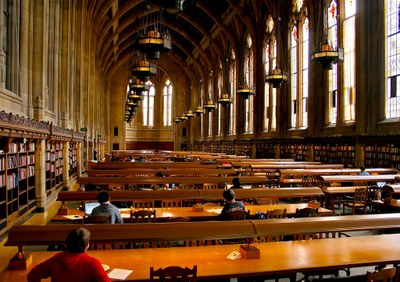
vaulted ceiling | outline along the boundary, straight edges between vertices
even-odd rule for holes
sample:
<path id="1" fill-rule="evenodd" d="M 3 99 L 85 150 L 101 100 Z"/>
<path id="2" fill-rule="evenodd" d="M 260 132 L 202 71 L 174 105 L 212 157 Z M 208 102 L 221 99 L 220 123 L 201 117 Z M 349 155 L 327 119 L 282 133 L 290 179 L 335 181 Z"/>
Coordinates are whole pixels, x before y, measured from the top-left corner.
<path id="1" fill-rule="evenodd" d="M 230 55 L 226 52 L 231 48 L 236 51 L 242 43 L 244 34 L 249 33 L 253 36 L 260 34 L 259 28 L 265 24 L 265 20 L 268 15 L 274 15 L 274 6 L 280 1 L 290 3 L 289 0 L 180 0 L 89 0 L 87 10 L 92 20 L 92 27 L 98 60 L 106 78 L 122 64 L 129 62 L 132 58 L 138 33 L 150 25 L 157 24 L 169 32 L 172 38 L 172 50 L 168 53 L 188 72 L 193 72 L 189 75 L 199 75 L 213 63 L 217 58 L 224 59 Z M 174 14 L 168 12 L 168 5 L 176 2 L 182 2 L 180 13 Z"/>

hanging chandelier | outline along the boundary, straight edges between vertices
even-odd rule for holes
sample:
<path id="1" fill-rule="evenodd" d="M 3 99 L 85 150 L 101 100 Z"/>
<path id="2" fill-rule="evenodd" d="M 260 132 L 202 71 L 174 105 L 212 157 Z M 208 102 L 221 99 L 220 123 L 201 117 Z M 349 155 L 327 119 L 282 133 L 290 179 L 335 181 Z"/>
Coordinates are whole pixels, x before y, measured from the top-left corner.
<path id="1" fill-rule="evenodd" d="M 333 66 L 333 64 L 343 60 L 344 56 L 343 49 L 339 48 L 338 47 L 336 51 L 333 46 L 329 44 L 328 40 L 326 37 L 325 42 L 322 46 L 320 51 L 315 52 L 311 57 L 311 61 L 321 64 L 322 68 L 325 70 L 331 70 Z"/>
<path id="2" fill-rule="evenodd" d="M 193 111 L 196 116 L 199 116 L 204 113 L 203 107 L 201 106 L 197 106 L 199 107 L 196 107 Z"/>
<path id="3" fill-rule="evenodd" d="M 321 64 L 323 70 L 331 70 L 334 64 L 344 60 L 344 54 L 343 49 L 339 47 L 340 45 L 338 41 L 336 47 L 331 44 L 328 39 L 328 31 L 326 30 L 321 31 L 319 25 L 323 18 L 327 22 L 321 26 L 327 27 L 330 21 L 334 26 L 337 18 L 337 8 L 335 2 L 332 2 L 329 7 L 329 9 L 325 6 L 325 1 L 320 1 L 318 11 L 319 11 L 318 18 L 318 23 L 317 27 L 316 40 L 322 42 L 323 40 L 323 45 L 316 43 L 321 47 L 311 55 L 311 61 L 317 63 Z M 326 36 L 321 40 L 320 32 Z M 339 39 L 340 37 L 332 33 L 331 36 L 335 37 L 335 36 Z M 329 13 L 330 17 L 331 21 L 327 18 Z"/>
<path id="4" fill-rule="evenodd" d="M 143 81 L 149 81 L 151 75 L 152 76 L 158 75 L 157 74 L 157 64 L 153 63 L 146 59 L 144 59 L 136 63 L 132 66 L 132 74 Z"/>
<path id="5" fill-rule="evenodd" d="M 208 100 L 206 104 L 203 105 L 204 109 L 208 111 L 209 112 L 215 109 L 216 107 L 216 106 L 212 100 Z"/>
<path id="6" fill-rule="evenodd" d="M 225 107 L 226 106 L 231 103 L 232 103 L 232 99 L 230 98 L 229 94 L 225 93 L 218 99 L 218 103 Z"/>
<path id="7" fill-rule="evenodd" d="M 274 70 L 267 75 L 266 74 L 265 80 L 267 83 L 272 84 L 273 88 L 278 88 L 282 87 L 283 83 L 287 82 L 288 80 L 288 75 L 276 66 Z"/>
<path id="8" fill-rule="evenodd" d="M 190 118 L 194 117 L 194 114 L 192 110 L 188 110 L 190 111 L 186 112 L 186 114 L 185 114 L 188 119 L 192 119 Z"/>

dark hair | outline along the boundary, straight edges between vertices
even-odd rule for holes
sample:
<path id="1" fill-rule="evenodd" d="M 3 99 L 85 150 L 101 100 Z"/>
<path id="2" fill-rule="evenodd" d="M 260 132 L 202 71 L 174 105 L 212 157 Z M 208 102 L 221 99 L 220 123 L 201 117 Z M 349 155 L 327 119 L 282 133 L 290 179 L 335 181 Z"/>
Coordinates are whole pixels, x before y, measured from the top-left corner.
<path id="1" fill-rule="evenodd" d="M 227 189 L 225 190 L 224 190 L 223 194 L 223 198 L 228 201 L 230 201 L 234 199 L 235 199 L 235 194 L 233 190 L 231 189 Z"/>
<path id="2" fill-rule="evenodd" d="M 104 191 L 100 192 L 97 196 L 97 199 L 99 203 L 103 203 L 108 201 L 110 200 L 110 196 L 109 195 L 106 191 Z"/>
<path id="3" fill-rule="evenodd" d="M 90 236 L 90 231 L 84 228 L 78 228 L 76 229 L 75 229 L 70 232 L 69 233 L 66 238 L 66 242 L 67 250 L 72 253 L 82 253 L 86 251 L 88 244 L 89 246 Z"/>
<path id="4" fill-rule="evenodd" d="M 367 169 L 363 166 L 361 166 L 360 169 L 361 171 L 365 171 Z"/>
<path id="5" fill-rule="evenodd" d="M 239 188 L 237 187 L 241 187 L 240 179 L 237 177 L 236 177 L 232 179 L 232 184 L 233 186 L 231 187 Z"/>
<path id="6" fill-rule="evenodd" d="M 155 175 L 155 177 L 164 177 L 164 174 L 161 172 L 157 172 Z"/>

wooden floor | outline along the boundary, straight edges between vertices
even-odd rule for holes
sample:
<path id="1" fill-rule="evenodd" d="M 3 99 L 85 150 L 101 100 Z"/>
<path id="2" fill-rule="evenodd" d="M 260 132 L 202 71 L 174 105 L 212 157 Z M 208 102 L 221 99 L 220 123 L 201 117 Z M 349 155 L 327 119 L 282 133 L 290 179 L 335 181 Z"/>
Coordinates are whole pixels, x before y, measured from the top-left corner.
<path id="1" fill-rule="evenodd" d="M 42 213 L 33 213 L 33 215 L 26 220 L 23 224 L 31 225 L 42 224 L 47 224 L 56 213 L 61 205 L 61 203 L 54 201 L 47 206 L 49 206 L 47 211 Z M 8 265 L 9 260 L 17 253 L 17 247 L 5 247 L 4 245 L 7 240 L 6 236 L 0 243 L 0 272 L 6 269 Z"/>

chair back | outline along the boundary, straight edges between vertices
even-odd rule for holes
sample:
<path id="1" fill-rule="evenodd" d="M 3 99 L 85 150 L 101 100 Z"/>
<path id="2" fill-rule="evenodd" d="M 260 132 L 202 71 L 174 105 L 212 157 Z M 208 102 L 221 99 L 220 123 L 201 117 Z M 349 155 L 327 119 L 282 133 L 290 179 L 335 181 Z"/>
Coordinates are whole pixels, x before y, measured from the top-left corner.
<path id="1" fill-rule="evenodd" d="M 170 217 L 168 218 L 168 222 L 187 222 L 191 221 L 191 218 L 183 216 L 179 216 L 175 217 Z"/>
<path id="2" fill-rule="evenodd" d="M 187 267 L 174 266 L 170 266 L 165 268 L 161 268 L 156 270 L 155 271 L 153 267 L 150 268 L 150 281 L 169 282 L 169 281 L 174 282 L 196 282 L 197 280 L 197 265 L 194 265 L 192 269 Z"/>
<path id="3" fill-rule="evenodd" d="M 84 219 L 84 223 L 99 224 L 111 223 L 111 216 L 95 215 L 91 215 L 89 216 L 88 216 Z"/>
<path id="4" fill-rule="evenodd" d="M 287 210 L 285 209 L 273 209 L 275 210 L 270 210 L 266 212 L 266 219 L 281 219 L 286 218 L 286 214 Z"/>
<path id="5" fill-rule="evenodd" d="M 250 216 L 250 211 L 239 210 L 236 210 L 226 213 L 225 218 L 229 220 L 244 220 L 249 218 Z"/>
<path id="6" fill-rule="evenodd" d="M 313 208 L 305 207 L 307 208 L 297 209 L 296 210 L 294 217 L 297 218 L 310 217 L 314 217 L 318 216 L 318 208 Z"/>
<path id="7" fill-rule="evenodd" d="M 207 189 L 218 189 L 218 183 L 204 183 L 203 185 L 203 189 L 209 190 Z"/>
<path id="8" fill-rule="evenodd" d="M 359 187 L 355 189 L 354 198 L 354 203 L 366 203 L 368 198 L 368 189 L 365 187 Z"/>
<path id="9" fill-rule="evenodd" d="M 371 272 L 367 272 L 367 277 L 366 281 L 369 282 L 373 282 L 377 281 L 382 282 L 392 282 L 396 274 L 396 268 L 394 267 L 387 267 L 372 273 Z"/>
<path id="10" fill-rule="evenodd" d="M 312 176 L 303 176 L 302 181 L 302 187 L 312 187 L 317 186 L 317 182 L 316 178 L 315 178 Z"/>
<path id="11" fill-rule="evenodd" d="M 139 210 L 137 211 L 131 211 L 131 213 L 130 218 L 132 223 L 144 223 L 155 222 L 156 220 L 156 210 Z"/>
<path id="12" fill-rule="evenodd" d="M 183 205 L 183 203 L 181 199 L 163 199 L 162 202 L 162 208 L 169 208 L 182 207 Z"/>
<path id="13" fill-rule="evenodd" d="M 132 208 L 137 209 L 150 209 L 154 208 L 154 200 L 133 200 L 132 203 Z"/>

